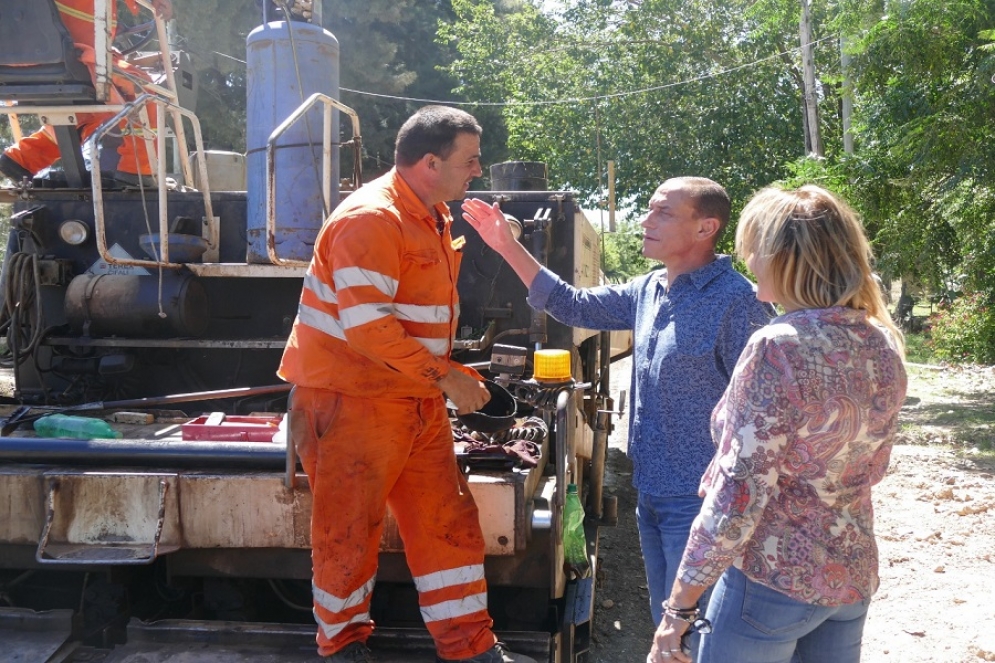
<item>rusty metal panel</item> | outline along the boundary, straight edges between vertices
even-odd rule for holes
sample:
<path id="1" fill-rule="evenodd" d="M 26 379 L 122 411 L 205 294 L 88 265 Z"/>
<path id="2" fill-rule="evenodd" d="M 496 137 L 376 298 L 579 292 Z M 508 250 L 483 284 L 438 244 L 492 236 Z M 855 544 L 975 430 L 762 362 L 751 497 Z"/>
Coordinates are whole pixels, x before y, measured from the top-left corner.
<path id="1" fill-rule="evenodd" d="M 44 524 L 45 510 L 44 484 L 43 475 L 45 468 L 34 466 L 14 466 L 12 467 L 0 467 L 0 543 L 21 544 L 36 544 Z"/>
<path id="2" fill-rule="evenodd" d="M 485 554 L 495 556 L 508 556 L 525 549 L 529 533 L 532 504 L 531 498 L 542 473 L 540 467 L 525 471 L 501 472 L 477 472 L 468 476 L 468 483 L 477 506 L 485 543 Z M 380 546 L 381 552 L 401 552 L 403 547 L 395 519 L 388 510 Z"/>
<path id="3" fill-rule="evenodd" d="M 46 551 L 54 555 L 69 555 L 66 546 L 105 546 L 150 543 L 157 513 L 160 482 L 166 483 L 160 551 L 197 548 L 309 548 L 312 497 L 304 476 L 299 473 L 294 490 L 286 490 L 280 473 L 143 472 L 133 471 L 66 471 L 22 466 L 0 467 L 0 512 L 8 516 L 0 520 L 0 543 L 37 544 L 45 525 L 45 503 L 51 490 L 54 505 Z M 529 471 L 474 473 L 467 478 L 477 504 L 488 555 L 512 555 L 525 548 L 529 534 L 533 492 L 541 476 L 541 467 Z M 401 552 L 403 548 L 394 519 L 388 512 L 381 544 L 382 552 Z"/>
<path id="4" fill-rule="evenodd" d="M 186 473 L 180 476 L 179 495 L 184 548 L 305 548 L 309 546 L 310 496 L 304 484 L 289 490 L 284 486 L 282 473 L 260 473 L 233 474 L 205 473 Z"/>

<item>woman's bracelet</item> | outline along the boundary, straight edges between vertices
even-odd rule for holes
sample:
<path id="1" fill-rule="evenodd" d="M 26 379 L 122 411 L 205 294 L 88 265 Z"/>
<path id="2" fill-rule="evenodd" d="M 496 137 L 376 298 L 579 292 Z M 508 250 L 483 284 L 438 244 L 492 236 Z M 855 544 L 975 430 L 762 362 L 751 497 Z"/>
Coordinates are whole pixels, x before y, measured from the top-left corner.
<path id="1" fill-rule="evenodd" d="M 700 612 L 697 604 L 689 608 L 675 608 L 670 606 L 669 602 L 665 601 L 662 606 L 665 614 L 680 620 L 690 623 L 692 623 L 700 617 Z"/>

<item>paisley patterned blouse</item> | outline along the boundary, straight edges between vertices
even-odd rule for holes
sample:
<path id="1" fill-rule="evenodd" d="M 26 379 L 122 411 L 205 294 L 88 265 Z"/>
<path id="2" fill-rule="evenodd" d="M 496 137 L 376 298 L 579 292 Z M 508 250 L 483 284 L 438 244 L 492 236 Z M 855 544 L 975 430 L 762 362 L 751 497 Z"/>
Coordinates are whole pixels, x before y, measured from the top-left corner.
<path id="1" fill-rule="evenodd" d="M 844 307 L 799 310 L 783 315 L 753 335 L 738 362 L 729 387 L 712 413 L 712 431 L 717 451 L 700 483 L 707 497 L 695 522 L 678 575 L 685 583 L 710 586 L 732 564 L 752 580 L 802 602 L 830 607 L 868 599 L 878 588 L 878 557 L 873 531 L 871 489 L 885 474 L 907 384 L 903 363 L 888 334 L 868 320 L 864 312 Z"/>

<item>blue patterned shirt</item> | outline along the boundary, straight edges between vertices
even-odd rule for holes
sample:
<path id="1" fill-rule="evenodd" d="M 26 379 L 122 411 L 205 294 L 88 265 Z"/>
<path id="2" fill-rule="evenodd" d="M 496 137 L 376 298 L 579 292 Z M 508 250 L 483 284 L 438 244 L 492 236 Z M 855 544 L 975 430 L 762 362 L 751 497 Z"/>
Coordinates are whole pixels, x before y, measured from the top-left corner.
<path id="1" fill-rule="evenodd" d="M 676 277 L 668 293 L 666 270 L 653 271 L 626 284 L 575 289 L 545 267 L 531 284 L 528 301 L 536 309 L 545 310 L 563 324 L 595 330 L 633 330 L 634 341 L 630 404 L 628 453 L 633 463 L 633 484 L 640 492 L 661 497 L 696 495 L 701 478 L 715 451 L 710 434 L 710 414 L 724 392 L 739 357 L 751 334 L 770 320 L 774 312 L 772 307 L 756 300 L 754 284 L 733 269 L 730 256 L 722 256 L 696 271 Z"/>

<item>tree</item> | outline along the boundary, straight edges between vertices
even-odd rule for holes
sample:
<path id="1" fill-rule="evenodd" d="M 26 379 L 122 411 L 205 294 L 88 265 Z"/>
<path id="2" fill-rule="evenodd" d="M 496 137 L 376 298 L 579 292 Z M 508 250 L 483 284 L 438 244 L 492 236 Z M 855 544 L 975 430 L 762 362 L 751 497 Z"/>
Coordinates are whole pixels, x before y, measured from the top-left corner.
<path id="1" fill-rule="evenodd" d="M 613 283 L 623 283 L 638 275 L 647 273 L 655 264 L 642 256 L 642 231 L 638 222 L 633 220 L 626 220 L 619 223 L 616 232 L 603 235 L 602 270 L 607 280 Z"/>
<path id="2" fill-rule="evenodd" d="M 840 163 L 851 182 L 852 195 L 875 232 L 885 265 L 894 273 L 920 280 L 935 291 L 943 290 L 953 277 L 962 276 L 966 287 L 995 294 L 995 283 L 990 276 L 995 268 L 995 243 L 992 238 L 991 218 L 995 218 L 995 147 L 992 143 L 990 110 L 995 99 L 995 59 L 986 47 L 985 29 L 995 23 L 995 7 L 981 0 L 954 0 L 943 3 L 888 2 L 876 12 L 847 13 L 845 27 L 858 35 L 854 42 L 856 157 Z"/>
<path id="3" fill-rule="evenodd" d="M 737 201 L 785 173 L 784 164 L 803 152 L 799 87 L 777 54 L 784 48 L 734 3 L 711 1 L 646 0 L 640 3 L 614 3 L 592 0 L 571 2 L 560 16 L 548 16 L 528 1 L 509 8 L 483 0 L 453 0 L 457 20 L 439 33 L 459 50 L 459 58 L 450 68 L 462 94 L 487 102 L 502 103 L 509 132 L 509 147 L 515 158 L 548 162 L 554 186 L 578 189 L 590 202 L 601 197 L 603 162 L 613 158 L 618 166 L 618 198 L 643 207 L 660 182 L 670 176 L 690 174 L 709 176 L 726 185 Z"/>

